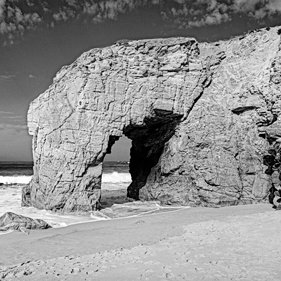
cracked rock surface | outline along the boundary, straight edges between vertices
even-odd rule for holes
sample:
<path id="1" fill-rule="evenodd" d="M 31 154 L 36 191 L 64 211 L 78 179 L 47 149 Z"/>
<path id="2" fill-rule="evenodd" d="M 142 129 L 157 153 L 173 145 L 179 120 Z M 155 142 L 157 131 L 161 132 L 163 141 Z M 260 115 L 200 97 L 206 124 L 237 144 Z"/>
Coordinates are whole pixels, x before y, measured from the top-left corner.
<path id="1" fill-rule="evenodd" d="M 61 69 L 48 89 L 30 104 L 28 115 L 29 132 L 33 138 L 34 175 L 30 184 L 23 191 L 23 205 L 54 210 L 73 211 L 83 211 L 94 210 L 98 207 L 101 194 L 101 180 L 103 159 L 117 139 L 124 134 L 132 140 L 130 167 L 132 182 L 128 189 L 128 196 L 135 199 L 158 200 L 163 204 L 198 205 L 206 206 L 244 204 L 265 200 L 272 181 L 272 175 L 264 173 L 267 167 L 262 161 L 269 148 L 281 135 L 281 103 L 281 51 L 280 36 L 277 27 L 251 32 L 244 36 L 214 43 L 199 43 L 193 38 L 175 38 L 132 41 L 121 41 L 109 47 L 91 50 L 83 54 L 72 64 Z"/>

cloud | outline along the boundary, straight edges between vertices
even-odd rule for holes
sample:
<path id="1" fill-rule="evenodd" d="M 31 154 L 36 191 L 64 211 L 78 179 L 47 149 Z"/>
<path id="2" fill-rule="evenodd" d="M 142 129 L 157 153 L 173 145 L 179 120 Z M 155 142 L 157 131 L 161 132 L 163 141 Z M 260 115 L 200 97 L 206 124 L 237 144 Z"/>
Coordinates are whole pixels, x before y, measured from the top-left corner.
<path id="1" fill-rule="evenodd" d="M 36 0 L 0 0 L 0 36 L 5 38 L 3 45 L 12 44 L 18 39 L 22 37 L 27 30 L 34 30 L 43 25 L 54 28 L 57 23 L 73 20 L 90 21 L 96 24 L 109 20 L 116 20 L 119 15 L 144 6 L 150 7 L 151 5 L 158 6 L 163 19 L 167 19 L 171 20 L 179 27 L 184 28 L 197 27 L 209 25 L 218 25 L 232 20 L 234 14 L 241 14 L 259 20 L 281 14 L 281 0 L 168 0 L 84 0 L 44 0 L 40 1 Z"/>
<path id="2" fill-rule="evenodd" d="M 91 17 L 93 22 L 101 22 L 105 20 L 116 20 L 119 14 L 123 14 L 124 13 L 145 5 L 148 1 L 126 0 L 108 0 L 104 1 L 95 1 L 97 2 L 89 1 L 85 1 L 85 2 L 83 6 L 83 11 L 84 15 Z M 159 4 L 159 1 L 151 0 L 152 4 L 156 5 Z"/>
<path id="3" fill-rule="evenodd" d="M 180 27 L 184 28 L 197 27 L 209 25 L 217 25 L 232 20 L 233 15 L 238 14 L 244 15 L 258 20 L 272 17 L 272 16 L 281 14 L 281 0 L 198 0 L 194 1 L 186 0 L 173 0 L 175 5 L 172 7 L 170 12 L 165 12 L 163 13 L 166 18 L 174 18 L 174 23 Z"/>
<path id="4" fill-rule="evenodd" d="M 11 75 L 3 74 L 5 75 L 0 75 L 0 80 L 11 79 L 15 77 L 15 75 Z"/>
<path id="5" fill-rule="evenodd" d="M 35 76 L 31 74 L 27 77 L 30 79 L 36 78 L 35 77 Z"/>
<path id="6" fill-rule="evenodd" d="M 230 14 L 228 13 L 230 6 L 225 3 L 227 1 L 211 0 L 198 0 L 194 1 L 184 0 L 173 0 L 176 4 L 171 10 L 171 14 L 166 16 L 167 18 L 172 17 L 176 25 L 183 28 L 194 27 L 198 27 L 206 25 L 217 25 L 231 20 Z"/>
<path id="7" fill-rule="evenodd" d="M 22 126 L 23 121 L 24 123 L 26 122 L 26 118 L 22 116 L 16 115 L 12 112 L 8 111 L 0 111 L 0 116 L 1 124 L 0 129 L 7 128 L 13 128 L 10 126 L 15 126 L 15 128 L 20 128 L 17 126 Z M 18 123 L 16 124 L 9 124 L 11 123 Z M 25 127 L 27 126 L 25 125 L 24 125 Z M 3 121 L 4 119 L 4 123 Z M 8 124 L 5 124 L 6 123 Z"/>
<path id="8" fill-rule="evenodd" d="M 5 4 L 6 0 L 0 0 L 0 19 L 3 17 L 4 9 Z"/>
<path id="9" fill-rule="evenodd" d="M 21 7 L 28 7 L 31 0 L 27 0 L 23 1 L 26 6 L 17 6 L 18 0 L 11 1 L 13 0 L 0 0 L 0 35 L 6 35 L 6 40 L 4 41 L 4 45 L 7 45 L 7 43 L 13 44 L 15 39 L 16 38 L 23 35 L 26 30 L 35 29 L 42 20 L 37 11 L 31 11 L 25 12 Z"/>
<path id="10" fill-rule="evenodd" d="M 27 30 L 37 29 L 40 25 L 44 25 L 54 27 L 55 23 L 68 21 L 73 19 L 78 20 L 84 17 L 91 20 L 94 23 L 99 23 L 106 20 L 116 20 L 119 14 L 123 13 L 144 5 L 151 1 L 156 5 L 162 0 L 146 0 L 142 1 L 136 0 L 103 0 L 99 1 L 89 0 L 62 0 L 58 1 L 50 0 L 44 0 L 40 1 L 36 0 L 0 0 L 0 35 L 6 35 L 3 45 L 13 44 L 17 38 L 21 38 Z"/>
<path id="11" fill-rule="evenodd" d="M 256 19 L 262 19 L 266 17 L 269 17 L 275 14 L 281 13 L 281 1 L 279 0 L 234 0 L 232 7 L 231 7 L 234 12 L 241 13 L 248 13 L 248 15 Z"/>
<path id="12" fill-rule="evenodd" d="M 12 115 L 13 113 L 14 112 L 4 111 L 0 111 L 0 115 Z"/>
<path id="13" fill-rule="evenodd" d="M 25 120 L 24 119 L 24 117 L 22 116 L 17 116 L 13 115 L 15 116 L 6 116 L 5 118 L 12 120 L 21 121 Z"/>
<path id="14" fill-rule="evenodd" d="M 9 124 L 1 123 L 0 126 L 0 131 L 4 131 L 11 133 L 20 133 L 24 131 L 25 132 L 27 132 L 27 125 L 21 125 Z"/>

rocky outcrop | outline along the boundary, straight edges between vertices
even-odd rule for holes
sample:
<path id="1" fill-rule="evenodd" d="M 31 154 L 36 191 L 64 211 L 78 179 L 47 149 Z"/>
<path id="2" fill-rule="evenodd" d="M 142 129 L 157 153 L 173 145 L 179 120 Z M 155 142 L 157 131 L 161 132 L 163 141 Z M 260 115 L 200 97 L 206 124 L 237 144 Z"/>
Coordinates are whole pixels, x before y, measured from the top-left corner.
<path id="1" fill-rule="evenodd" d="M 28 233 L 28 230 L 33 229 L 43 229 L 52 228 L 49 224 L 44 221 L 40 219 L 34 219 L 20 215 L 11 212 L 7 212 L 1 216 L 0 219 L 0 231 L 17 230 L 27 233 Z"/>
<path id="2" fill-rule="evenodd" d="M 33 137 L 34 176 L 30 184 L 23 191 L 23 205 L 31 205 L 41 208 L 69 211 L 97 209 L 101 194 L 101 180 L 103 159 L 117 139 L 124 134 L 132 140 L 130 167 L 132 182 L 128 189 L 128 196 L 135 199 L 158 200 L 165 204 L 198 205 L 204 206 L 242 204 L 263 200 L 267 196 L 272 180 L 263 159 L 271 143 L 281 136 L 280 124 L 281 66 L 280 36 L 277 28 L 254 31 L 242 37 L 215 43 L 198 43 L 193 38 L 175 38 L 117 42 L 112 46 L 100 49 L 94 49 L 81 55 L 74 63 L 61 69 L 48 90 L 31 103 L 28 114 L 29 132 Z"/>

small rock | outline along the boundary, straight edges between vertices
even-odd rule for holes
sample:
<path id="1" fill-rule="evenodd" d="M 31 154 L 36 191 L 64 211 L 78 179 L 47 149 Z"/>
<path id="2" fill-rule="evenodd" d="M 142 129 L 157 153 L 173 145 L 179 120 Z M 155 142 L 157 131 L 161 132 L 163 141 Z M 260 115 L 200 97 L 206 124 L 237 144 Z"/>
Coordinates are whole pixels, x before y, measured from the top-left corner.
<path id="1" fill-rule="evenodd" d="M 142 224 L 146 222 L 143 220 L 139 220 L 134 223 L 136 224 Z"/>
<path id="2" fill-rule="evenodd" d="M 43 220 L 39 219 L 34 219 L 20 215 L 16 214 L 12 212 L 6 212 L 5 214 L 0 217 L 0 231 L 15 230 L 21 231 L 22 232 L 26 234 L 30 234 L 30 229 L 44 229 L 51 228 L 51 227 L 48 223 Z"/>

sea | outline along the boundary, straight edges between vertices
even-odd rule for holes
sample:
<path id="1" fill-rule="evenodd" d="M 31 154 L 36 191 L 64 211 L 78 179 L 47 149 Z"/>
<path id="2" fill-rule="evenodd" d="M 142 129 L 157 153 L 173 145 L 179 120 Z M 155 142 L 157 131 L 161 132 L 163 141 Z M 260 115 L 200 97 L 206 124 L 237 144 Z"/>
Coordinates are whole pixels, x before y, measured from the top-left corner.
<path id="1" fill-rule="evenodd" d="M 33 174 L 33 162 L 0 162 L 0 217 L 7 212 L 11 212 L 36 219 L 42 219 L 48 223 L 53 227 L 65 227 L 72 224 L 112 219 L 117 219 L 154 213 L 175 210 L 179 208 L 163 207 L 157 201 L 147 202 L 135 201 L 126 197 L 127 187 L 131 184 L 131 179 L 128 162 L 117 162 L 109 161 L 103 163 L 103 170 L 101 190 L 101 210 L 84 213 L 69 213 L 53 212 L 49 210 L 42 210 L 32 207 L 21 207 L 21 194 L 22 188 L 30 182 Z M 0 234 L 6 234 L 11 232 L 0 232 Z"/>

